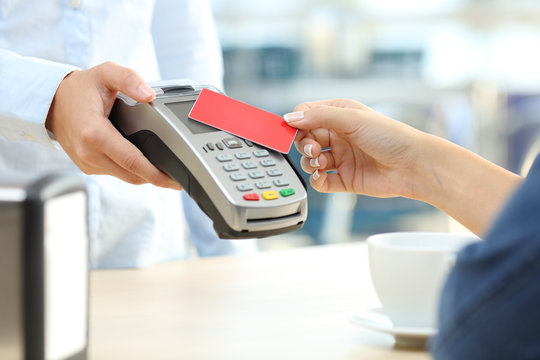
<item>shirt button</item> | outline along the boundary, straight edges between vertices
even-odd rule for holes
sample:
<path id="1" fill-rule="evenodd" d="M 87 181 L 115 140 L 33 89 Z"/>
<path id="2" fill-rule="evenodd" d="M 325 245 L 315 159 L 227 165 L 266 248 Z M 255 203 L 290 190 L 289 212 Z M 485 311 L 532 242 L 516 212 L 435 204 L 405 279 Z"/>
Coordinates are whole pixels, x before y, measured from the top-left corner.
<path id="1" fill-rule="evenodd" d="M 81 6 L 81 0 L 69 0 L 69 6 L 74 9 L 79 9 Z"/>

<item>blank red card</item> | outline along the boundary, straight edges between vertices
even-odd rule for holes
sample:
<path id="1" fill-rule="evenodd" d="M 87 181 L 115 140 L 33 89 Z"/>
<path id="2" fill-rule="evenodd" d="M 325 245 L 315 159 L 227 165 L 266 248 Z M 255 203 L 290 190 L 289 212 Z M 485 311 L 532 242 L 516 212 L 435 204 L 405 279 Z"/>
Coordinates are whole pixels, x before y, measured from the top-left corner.
<path id="1" fill-rule="evenodd" d="M 191 119 L 196 120 L 208 125 L 233 134 L 240 137 L 269 148 L 284 153 L 288 153 L 297 131 L 297 129 L 291 127 L 284 121 L 283 117 L 273 114 L 207 89 L 203 89 L 197 99 L 189 115 Z"/>

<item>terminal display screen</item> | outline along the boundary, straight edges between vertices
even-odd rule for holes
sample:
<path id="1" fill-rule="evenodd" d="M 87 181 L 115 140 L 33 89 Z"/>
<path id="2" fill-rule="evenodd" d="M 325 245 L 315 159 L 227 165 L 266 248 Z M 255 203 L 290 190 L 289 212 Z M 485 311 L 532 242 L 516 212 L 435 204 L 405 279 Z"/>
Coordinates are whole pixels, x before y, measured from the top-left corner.
<path id="1" fill-rule="evenodd" d="M 194 134 L 208 133 L 220 131 L 219 129 L 209 126 L 195 120 L 189 119 L 188 116 L 195 102 L 196 101 L 186 101 L 182 102 L 167 103 L 166 105 L 183 124 Z"/>

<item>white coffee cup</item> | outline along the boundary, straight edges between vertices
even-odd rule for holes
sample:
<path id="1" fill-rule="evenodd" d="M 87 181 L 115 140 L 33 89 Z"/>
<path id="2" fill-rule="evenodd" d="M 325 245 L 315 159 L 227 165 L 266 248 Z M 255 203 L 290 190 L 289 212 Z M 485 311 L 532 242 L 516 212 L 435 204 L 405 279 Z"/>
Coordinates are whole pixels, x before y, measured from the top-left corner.
<path id="1" fill-rule="evenodd" d="M 425 328 L 436 329 L 437 325 L 437 313 L 441 290 L 449 271 L 453 265 L 458 251 L 468 244 L 481 240 L 475 236 L 463 234 L 428 232 L 399 232 L 373 235 L 367 238 L 371 277 L 377 294 L 382 305 L 382 310 L 390 319 L 395 327 Z"/>

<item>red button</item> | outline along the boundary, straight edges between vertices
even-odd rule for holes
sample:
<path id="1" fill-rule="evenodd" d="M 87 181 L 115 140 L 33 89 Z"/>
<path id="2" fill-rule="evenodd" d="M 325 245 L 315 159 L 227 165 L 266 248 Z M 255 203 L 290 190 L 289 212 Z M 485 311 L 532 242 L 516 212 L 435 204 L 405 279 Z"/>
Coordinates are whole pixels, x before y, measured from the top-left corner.
<path id="1" fill-rule="evenodd" d="M 248 194 L 244 194 L 243 197 L 245 200 L 252 201 L 258 201 L 259 199 L 259 198 L 258 194 L 254 193 L 250 193 Z"/>

